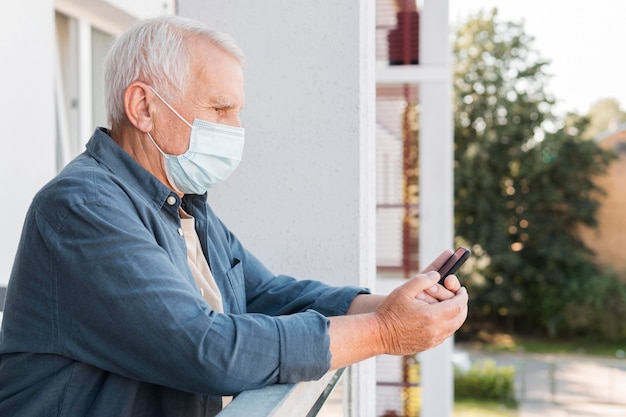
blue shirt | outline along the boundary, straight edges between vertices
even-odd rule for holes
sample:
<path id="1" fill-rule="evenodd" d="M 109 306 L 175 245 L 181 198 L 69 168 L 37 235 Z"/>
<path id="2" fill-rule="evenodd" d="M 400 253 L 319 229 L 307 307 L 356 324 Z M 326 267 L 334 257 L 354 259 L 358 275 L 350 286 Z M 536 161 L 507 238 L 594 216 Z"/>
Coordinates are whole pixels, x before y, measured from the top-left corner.
<path id="1" fill-rule="evenodd" d="M 112 140 L 104 129 L 97 129 L 82 153 L 36 195 L 28 211 L 10 279 L 0 337 L 0 416 L 83 416 L 184 417 L 214 415 L 221 407 L 220 396 L 277 383 L 290 383 L 320 378 L 330 367 L 328 316 L 345 314 L 354 296 L 367 290 L 355 287 L 335 287 L 272 273 L 242 245 L 211 210 L 204 195 L 186 195 L 182 200 L 135 161 Z M 224 314 L 217 314 L 203 299 L 188 267 L 178 211 L 180 206 L 196 219 L 196 232 L 223 298 Z"/>

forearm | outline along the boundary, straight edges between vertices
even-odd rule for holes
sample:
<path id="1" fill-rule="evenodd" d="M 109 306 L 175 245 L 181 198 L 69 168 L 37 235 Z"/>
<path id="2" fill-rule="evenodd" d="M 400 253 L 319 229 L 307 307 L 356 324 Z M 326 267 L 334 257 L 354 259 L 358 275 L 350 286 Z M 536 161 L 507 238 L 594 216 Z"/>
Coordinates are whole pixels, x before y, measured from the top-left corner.
<path id="1" fill-rule="evenodd" d="M 380 303 L 381 303 L 385 300 L 386 296 L 382 295 L 364 294 L 358 294 L 353 300 L 346 314 L 349 315 L 361 314 L 374 312 Z"/>
<path id="2" fill-rule="evenodd" d="M 384 353 L 383 340 L 379 324 L 374 313 L 367 313 L 365 314 L 359 314 L 331 317 L 329 330 L 330 336 L 331 370 L 335 370 Z"/>

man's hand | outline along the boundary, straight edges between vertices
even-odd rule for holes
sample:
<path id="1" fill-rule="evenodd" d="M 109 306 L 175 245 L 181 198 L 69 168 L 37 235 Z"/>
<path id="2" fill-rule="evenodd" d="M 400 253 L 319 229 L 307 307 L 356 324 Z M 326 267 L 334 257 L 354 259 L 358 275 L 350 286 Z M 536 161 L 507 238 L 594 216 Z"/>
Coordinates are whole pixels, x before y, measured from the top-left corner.
<path id="1" fill-rule="evenodd" d="M 456 292 L 462 287 L 458 279 L 455 275 L 449 275 L 444 282 L 444 286 L 437 284 L 433 285 L 431 288 L 424 290 L 425 297 L 421 298 L 425 301 L 431 303 L 442 301 L 453 297 Z M 423 274 L 432 271 L 437 271 L 447 260 L 454 252 L 448 249 L 444 251 L 430 264 L 421 272 Z"/>
<path id="2" fill-rule="evenodd" d="M 425 289 L 423 293 L 418 295 L 418 298 L 428 303 L 434 303 L 452 298 L 461 287 L 459 280 L 455 275 L 451 275 L 445 278 L 444 286 L 435 283 L 429 288 Z M 355 297 L 347 313 L 349 315 L 372 312 L 388 297 L 384 295 L 362 294 Z M 431 271 L 437 271 L 453 253 L 450 249 L 444 251 L 430 264 L 420 273 L 424 274 Z"/>
<path id="3" fill-rule="evenodd" d="M 420 274 L 396 289 L 377 307 L 375 313 L 381 329 L 381 342 L 384 346 L 385 353 L 395 355 L 402 355 L 411 354 L 429 349 L 438 345 L 453 334 L 463 323 L 467 316 L 468 295 L 465 288 L 460 287 L 454 293 L 436 284 L 439 278 L 439 273 L 432 271 L 425 274 Z M 426 292 L 439 301 L 430 303 Z"/>
<path id="4" fill-rule="evenodd" d="M 363 295 L 360 302 L 350 308 L 349 315 L 330 318 L 330 348 L 332 356 L 331 369 L 337 369 L 380 354 L 403 355 L 417 353 L 437 346 L 454 333 L 463 323 L 467 316 L 468 293 L 462 286 L 455 292 L 438 285 L 439 273 L 432 271 L 426 274 L 420 274 L 409 280 L 385 297 Z M 365 300 L 376 300 L 375 307 L 369 311 L 373 304 Z"/>

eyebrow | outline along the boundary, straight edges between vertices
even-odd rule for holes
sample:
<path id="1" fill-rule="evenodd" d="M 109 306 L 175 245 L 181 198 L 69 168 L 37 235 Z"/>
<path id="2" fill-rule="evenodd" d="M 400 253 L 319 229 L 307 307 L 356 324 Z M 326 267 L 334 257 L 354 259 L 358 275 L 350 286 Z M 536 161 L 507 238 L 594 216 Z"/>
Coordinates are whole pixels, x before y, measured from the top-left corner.
<path id="1" fill-rule="evenodd" d="M 211 100 L 211 105 L 216 106 L 222 108 L 226 108 L 230 109 L 235 107 L 235 104 L 231 101 L 224 97 L 217 97 Z M 243 106 L 241 106 L 241 109 L 243 109 Z"/>

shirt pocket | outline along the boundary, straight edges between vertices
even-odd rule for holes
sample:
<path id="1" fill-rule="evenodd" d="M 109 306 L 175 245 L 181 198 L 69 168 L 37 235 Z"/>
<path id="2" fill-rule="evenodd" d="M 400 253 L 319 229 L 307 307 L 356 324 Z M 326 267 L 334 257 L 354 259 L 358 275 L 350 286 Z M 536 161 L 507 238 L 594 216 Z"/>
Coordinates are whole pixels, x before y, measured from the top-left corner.
<path id="1" fill-rule="evenodd" d="M 245 314 L 247 310 L 246 306 L 245 283 L 244 278 L 243 265 L 239 259 L 235 258 L 234 260 L 234 264 L 230 270 L 226 274 L 235 302 L 235 307 L 239 310 L 234 312 L 240 314 Z"/>

